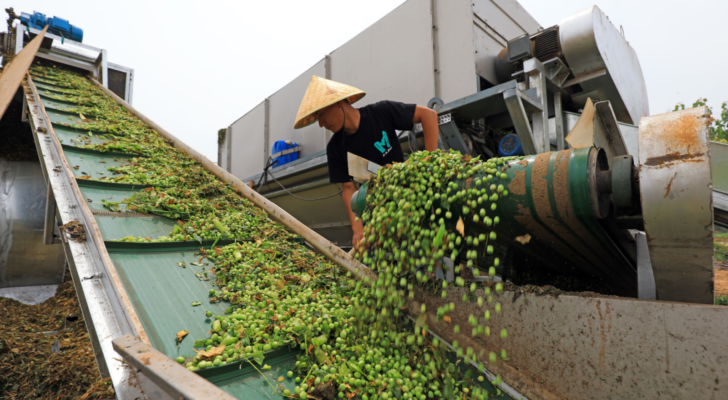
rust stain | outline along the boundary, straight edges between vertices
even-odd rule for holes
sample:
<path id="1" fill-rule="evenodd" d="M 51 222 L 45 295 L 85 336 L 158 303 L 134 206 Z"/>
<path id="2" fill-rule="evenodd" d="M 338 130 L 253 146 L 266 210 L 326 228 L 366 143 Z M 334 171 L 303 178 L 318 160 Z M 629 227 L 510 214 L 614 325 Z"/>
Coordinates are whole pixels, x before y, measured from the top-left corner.
<path id="1" fill-rule="evenodd" d="M 645 161 L 644 165 L 651 166 L 656 166 L 660 167 L 664 166 L 671 165 L 678 161 L 687 162 L 702 162 L 706 160 L 699 159 L 706 154 L 702 152 L 698 153 L 692 153 L 682 154 L 678 152 L 674 152 L 661 156 L 653 157 L 649 158 Z"/>
<path id="2" fill-rule="evenodd" d="M 138 357 L 143 363 L 145 365 L 150 365 L 150 355 L 142 355 Z"/>
<path id="3" fill-rule="evenodd" d="M 660 139 L 665 141 L 669 148 L 677 150 L 680 149 L 698 148 L 702 146 L 699 135 L 694 134 L 706 127 L 707 120 L 688 114 L 677 118 L 667 130 L 662 132 Z"/>
<path id="4" fill-rule="evenodd" d="M 671 186 L 675 178 L 676 178 L 677 172 L 675 172 L 675 173 L 671 179 L 670 180 L 666 188 L 666 192 L 664 196 L 664 198 L 667 198 L 670 193 L 671 189 Z"/>
<path id="5" fill-rule="evenodd" d="M 515 171 L 515 178 L 509 183 L 508 188 L 509 192 L 515 195 L 522 196 L 526 194 L 526 170 Z"/>
<path id="6" fill-rule="evenodd" d="M 542 153 L 537 156 L 534 162 L 532 172 L 531 183 L 533 202 L 538 216 L 547 216 L 550 212 L 547 181 L 549 159 L 550 159 L 552 153 Z"/>
<path id="7" fill-rule="evenodd" d="M 516 164 L 520 165 L 525 168 L 526 167 L 528 166 L 528 160 L 524 160 L 526 159 L 522 160 L 516 163 Z"/>
<path id="8" fill-rule="evenodd" d="M 602 312 L 601 307 L 601 300 L 597 300 L 596 303 L 599 316 L 600 320 L 600 335 L 599 358 L 599 365 L 603 372 L 605 366 L 605 362 L 607 345 L 607 337 L 605 327 L 605 317 Z"/>

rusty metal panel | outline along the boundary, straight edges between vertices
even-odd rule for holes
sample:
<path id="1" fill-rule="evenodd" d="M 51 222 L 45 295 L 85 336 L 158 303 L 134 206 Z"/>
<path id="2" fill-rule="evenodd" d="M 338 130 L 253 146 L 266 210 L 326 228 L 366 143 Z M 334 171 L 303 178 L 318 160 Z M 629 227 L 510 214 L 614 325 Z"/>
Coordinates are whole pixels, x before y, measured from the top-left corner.
<path id="1" fill-rule="evenodd" d="M 713 289 L 713 212 L 708 130 L 710 116 L 706 107 L 691 109 L 646 117 L 641 120 L 639 128 L 639 169 L 641 201 L 646 234 L 656 282 L 658 299 L 663 300 L 712 304 L 714 300 Z"/>
<path id="2" fill-rule="evenodd" d="M 486 364 L 486 369 L 502 376 L 504 381 L 529 399 L 582 399 L 586 400 L 659 399 L 715 399 L 728 398 L 728 380 L 724 379 L 728 372 L 728 341 L 724 340 L 728 325 L 728 307 L 665 302 L 608 297 L 562 295 L 557 297 L 541 294 L 541 288 L 531 288 L 528 293 L 506 292 L 494 295 L 494 301 L 502 303 L 502 312 L 492 316 L 489 322 L 485 323 L 483 309 L 474 302 L 462 303 L 462 296 L 470 291 L 465 288 L 452 288 L 445 299 L 436 294 L 420 294 L 409 306 L 410 315 L 419 316 L 421 302 L 425 302 L 428 312 L 427 321 L 431 329 L 450 341 L 457 340 L 462 347 L 472 346 L 477 354 L 482 349 L 499 353 L 503 347 L 507 349 L 509 360 Z M 490 325 L 492 336 L 471 338 L 469 328 L 466 334 L 453 334 L 454 325 L 469 326 L 469 314 L 479 317 L 479 323 Z M 451 301 L 457 304 L 456 310 L 450 314 L 452 322 L 436 321 L 435 310 Z M 497 333 L 506 328 L 509 336 L 504 342 Z M 481 288 L 474 295 L 484 296 Z"/>

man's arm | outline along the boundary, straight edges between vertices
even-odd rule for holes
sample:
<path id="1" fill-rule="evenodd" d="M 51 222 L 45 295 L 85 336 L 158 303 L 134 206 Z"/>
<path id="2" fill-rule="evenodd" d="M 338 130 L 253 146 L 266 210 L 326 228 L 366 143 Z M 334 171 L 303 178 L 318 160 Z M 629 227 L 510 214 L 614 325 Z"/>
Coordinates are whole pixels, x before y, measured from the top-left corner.
<path id="1" fill-rule="evenodd" d="M 436 112 L 429 108 L 417 105 L 414 114 L 413 123 L 421 123 L 425 140 L 425 149 L 428 151 L 434 151 L 437 149 L 439 134 L 439 130 L 438 117 Z"/>
<path id="2" fill-rule="evenodd" d="M 363 224 L 360 218 L 358 222 L 351 208 L 350 200 L 356 189 L 354 182 L 346 182 L 342 184 L 342 195 L 345 206 L 348 212 L 353 233 L 352 244 L 356 249 L 358 242 L 363 238 Z"/>

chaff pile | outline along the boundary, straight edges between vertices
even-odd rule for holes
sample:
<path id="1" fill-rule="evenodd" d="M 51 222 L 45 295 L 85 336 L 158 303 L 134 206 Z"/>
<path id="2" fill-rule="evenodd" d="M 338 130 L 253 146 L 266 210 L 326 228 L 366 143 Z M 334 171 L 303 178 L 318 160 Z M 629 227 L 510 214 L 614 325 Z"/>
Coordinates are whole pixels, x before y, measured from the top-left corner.
<path id="1" fill-rule="evenodd" d="M 0 298 L 0 321 L 4 321 L 0 330 L 0 399 L 76 399 L 85 394 L 100 378 L 94 355 L 69 272 L 66 272 L 66 280 L 58 289 L 56 296 L 38 305 L 26 305 L 10 298 Z M 96 385 L 104 387 L 89 394 L 85 399 L 99 399 L 113 397 L 113 389 L 109 390 L 110 385 L 101 383 Z M 54 344 L 61 349 L 58 353 L 52 351 Z M 59 333 L 47 335 L 42 333 L 55 331 Z"/>

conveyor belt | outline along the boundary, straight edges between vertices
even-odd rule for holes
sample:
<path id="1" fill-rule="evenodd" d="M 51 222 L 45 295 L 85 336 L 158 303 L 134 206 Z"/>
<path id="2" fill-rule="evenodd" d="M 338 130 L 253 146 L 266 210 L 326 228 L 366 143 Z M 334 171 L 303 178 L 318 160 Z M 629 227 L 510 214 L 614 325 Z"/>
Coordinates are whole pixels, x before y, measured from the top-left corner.
<path id="1" fill-rule="evenodd" d="M 194 356 L 193 344 L 196 338 L 207 337 L 211 321 L 204 314 L 210 310 L 216 315 L 224 314 L 228 305 L 224 303 L 209 303 L 207 294 L 213 286 L 204 277 L 205 272 L 214 277 L 209 271 L 212 263 L 196 254 L 203 245 L 209 248 L 214 243 L 209 241 L 185 243 L 181 242 L 133 243 L 116 241 L 128 236 L 155 238 L 169 234 L 175 224 L 173 220 L 155 215 L 130 212 L 112 212 L 102 205 L 102 201 L 121 201 L 149 186 L 89 180 L 109 175 L 109 167 L 119 166 L 140 155 L 97 151 L 77 146 L 105 142 L 107 133 L 82 130 L 72 127 L 82 122 L 72 103 L 50 98 L 49 95 L 62 94 L 69 86 L 61 81 L 47 78 L 32 78 L 41 101 L 59 141 L 66 161 L 103 237 L 105 247 L 137 315 L 153 347 L 172 358 Z M 204 370 L 204 377 L 238 398 L 270 399 L 273 395 L 273 390 L 257 371 L 241 361 L 224 369 Z M 265 359 L 273 368 L 265 373 L 271 382 L 292 368 L 297 352 L 285 349 Z M 176 333 L 184 329 L 190 332 L 188 338 L 178 347 L 175 339 Z M 291 379 L 282 384 L 293 392 L 295 384 Z M 194 301 L 202 302 L 200 306 L 192 307 Z M 220 241 L 217 245 L 227 244 L 231 241 Z"/>
<path id="2" fill-rule="evenodd" d="M 128 386 L 129 376 L 117 376 L 121 365 L 104 344 L 107 337 L 131 332 L 147 339 L 155 349 L 172 358 L 194 356 L 193 344 L 195 339 L 207 337 L 210 321 L 204 314 L 211 310 L 216 316 L 224 313 L 229 304 L 207 302 L 212 280 L 206 280 L 205 273 L 210 277 L 212 263 L 198 254 L 201 246 L 210 249 L 214 242 L 118 242 L 126 236 L 156 238 L 169 235 L 176 222 L 172 219 L 123 210 L 112 211 L 102 205 L 102 200 L 116 202 L 126 199 L 147 186 L 93 180 L 107 175 L 109 167 L 119 166 L 140 155 L 96 151 L 78 146 L 104 142 L 106 133 L 83 130 L 73 127 L 81 122 L 81 117 L 72 109 L 74 104 L 49 97 L 64 92 L 66 83 L 51 76 L 28 79 L 25 96 L 32 108 L 40 106 L 44 110 L 32 110 L 39 151 L 53 171 L 66 173 L 66 183 L 49 178 L 57 199 L 64 191 L 77 193 L 68 197 L 71 210 L 88 210 L 93 221 L 87 220 L 87 235 L 89 242 L 93 242 L 94 223 L 104 243 L 87 243 L 88 247 L 96 246 L 98 254 L 78 252 L 69 244 L 67 251 L 78 284 L 77 288 L 85 313 L 97 314 L 86 319 L 95 325 L 89 327 L 98 362 L 110 364 L 101 368 L 108 368 L 120 398 L 135 398 L 133 384 Z M 265 362 L 273 367 L 264 373 L 267 379 L 243 360 L 215 368 L 196 372 L 236 398 L 265 399 L 278 398 L 267 381 L 273 382 L 293 368 L 297 352 L 286 349 L 277 349 L 266 354 Z M 107 285 L 110 307 L 106 307 L 105 300 L 90 299 L 89 281 L 100 278 L 93 286 Z M 107 328 L 112 332 L 106 332 L 101 315 L 104 311 L 123 315 L 115 321 L 120 326 Z M 85 262 L 94 262 L 108 258 L 107 268 L 112 277 L 106 277 L 100 268 L 84 268 Z M 176 333 L 185 329 L 189 331 L 189 336 L 178 346 L 175 339 Z M 53 148 L 66 162 L 59 165 L 57 160 L 49 162 Z M 282 382 L 282 386 L 293 391 L 295 383 L 289 379 Z M 51 146 L 52 141 L 45 133 L 55 133 L 59 145 Z M 46 115 L 53 129 L 43 129 Z M 219 241 L 217 247 L 231 242 Z M 191 306 L 196 301 L 202 302 L 200 306 Z M 79 207 L 82 200 L 88 207 Z M 82 254 L 92 258 L 84 261 Z M 77 188 L 68 187 L 74 181 Z M 490 386 L 487 380 L 482 386 Z M 504 394 L 500 398 L 511 398 Z M 88 304 L 98 301 L 102 304 Z M 150 399 L 155 395 L 147 393 Z"/>

